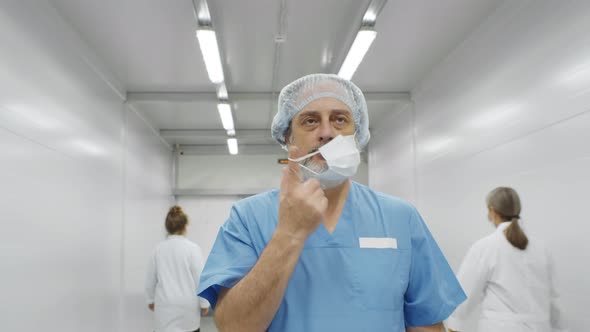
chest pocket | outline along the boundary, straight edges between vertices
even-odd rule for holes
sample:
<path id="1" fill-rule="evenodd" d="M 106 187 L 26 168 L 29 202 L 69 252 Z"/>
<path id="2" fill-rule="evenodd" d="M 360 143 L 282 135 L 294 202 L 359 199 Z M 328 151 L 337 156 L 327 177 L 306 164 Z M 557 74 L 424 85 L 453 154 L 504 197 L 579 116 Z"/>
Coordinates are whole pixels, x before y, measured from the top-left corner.
<path id="1" fill-rule="evenodd" d="M 358 295 L 356 302 L 363 308 L 374 310 L 403 310 L 404 296 L 408 284 L 410 268 L 410 250 L 406 249 L 376 248 L 355 248 L 350 250 L 354 264 L 351 267 L 352 271 L 354 292 Z"/>

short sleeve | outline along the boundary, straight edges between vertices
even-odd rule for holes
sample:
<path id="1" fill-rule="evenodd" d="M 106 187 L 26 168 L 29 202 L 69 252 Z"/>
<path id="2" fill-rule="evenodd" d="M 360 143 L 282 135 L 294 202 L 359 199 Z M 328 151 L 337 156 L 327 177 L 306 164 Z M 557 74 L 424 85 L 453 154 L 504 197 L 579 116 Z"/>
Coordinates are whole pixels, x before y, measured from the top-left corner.
<path id="1" fill-rule="evenodd" d="M 237 210 L 234 205 L 231 211 L 229 218 L 220 229 L 210 254 L 205 264 L 201 277 L 198 291 L 198 295 L 208 300 L 212 307 L 215 308 L 220 287 L 231 288 L 245 276 L 256 263 L 258 256 L 254 248 L 249 231 L 241 219 Z"/>
<path id="2" fill-rule="evenodd" d="M 449 317 L 456 307 L 465 300 L 466 296 L 461 287 L 447 261 L 418 212 L 413 208 L 409 225 L 411 241 L 411 266 L 409 282 L 405 295 L 404 311 L 406 326 L 422 326 L 431 325 L 442 321 Z"/>

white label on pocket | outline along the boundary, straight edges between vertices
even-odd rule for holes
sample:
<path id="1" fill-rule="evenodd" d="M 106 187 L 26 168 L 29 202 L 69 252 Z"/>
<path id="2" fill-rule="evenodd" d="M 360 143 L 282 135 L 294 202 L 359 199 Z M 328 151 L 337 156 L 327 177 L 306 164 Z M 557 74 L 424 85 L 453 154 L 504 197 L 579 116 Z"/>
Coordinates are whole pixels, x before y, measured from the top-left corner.
<path id="1" fill-rule="evenodd" d="M 365 237 L 367 238 L 359 238 L 359 244 L 360 248 L 383 248 L 396 249 L 397 247 L 397 240 L 394 238 L 371 238 Z"/>

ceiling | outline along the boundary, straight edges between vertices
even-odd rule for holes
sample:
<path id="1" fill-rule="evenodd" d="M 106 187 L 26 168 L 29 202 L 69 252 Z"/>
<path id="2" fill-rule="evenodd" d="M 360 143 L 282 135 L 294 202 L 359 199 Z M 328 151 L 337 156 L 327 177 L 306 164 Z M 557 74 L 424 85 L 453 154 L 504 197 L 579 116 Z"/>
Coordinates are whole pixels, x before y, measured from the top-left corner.
<path id="1" fill-rule="evenodd" d="M 127 92 L 127 102 L 145 117 L 169 144 L 195 148 L 201 146 L 208 151 L 215 147 L 226 149 L 226 135 L 217 112 L 216 88 L 209 80 L 195 35 L 198 26 L 192 1 L 140 0 L 77 0 L 51 0 L 62 16 L 80 35 L 118 79 Z M 277 147 L 270 137 L 269 127 L 276 108 L 277 94 L 284 85 L 303 75 L 316 72 L 336 73 L 351 45 L 370 0 L 208 0 L 213 26 L 217 33 L 225 75 L 225 81 L 233 111 L 236 133 L 240 146 L 252 145 L 244 151 L 261 151 L 260 146 Z M 410 91 L 440 62 L 492 13 L 499 3 L 495 0 L 388 0 L 376 20 L 377 37 L 352 79 L 366 94 L 372 127 L 389 114 L 402 111 L 411 102 Z"/>

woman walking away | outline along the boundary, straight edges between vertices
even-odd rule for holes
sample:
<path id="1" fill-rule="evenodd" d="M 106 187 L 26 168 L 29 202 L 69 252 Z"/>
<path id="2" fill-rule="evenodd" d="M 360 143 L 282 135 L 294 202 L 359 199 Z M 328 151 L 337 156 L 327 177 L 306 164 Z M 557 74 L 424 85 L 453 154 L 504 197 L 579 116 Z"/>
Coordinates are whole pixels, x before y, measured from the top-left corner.
<path id="1" fill-rule="evenodd" d="M 203 266 L 203 259 L 200 247 L 185 237 L 189 219 L 180 206 L 173 206 L 168 213 L 165 223 L 168 234 L 167 239 L 158 244 L 149 262 L 146 283 L 146 293 L 149 309 L 155 312 L 156 332 L 198 332 L 200 327 L 200 316 L 208 314 L 209 304 L 205 299 L 197 297 L 196 292 L 199 285 L 200 276 Z"/>
<path id="2" fill-rule="evenodd" d="M 567 331 L 562 316 L 558 302 L 558 295 L 554 285 L 554 270 L 549 251 L 538 241 L 525 233 L 520 223 L 521 203 L 518 194 L 512 188 L 500 187 L 491 191 L 487 197 L 488 218 L 497 228 L 492 234 L 478 241 L 471 247 L 463 261 L 458 273 L 458 278 L 469 299 L 457 308 L 447 323 L 450 331 L 465 331 L 464 323 L 477 305 L 481 304 L 481 313 L 478 323 L 478 332 L 525 332 L 544 332 Z"/>

